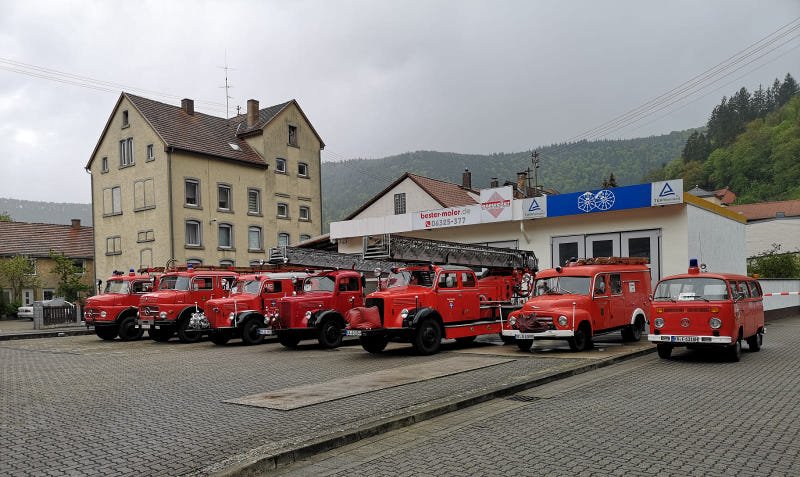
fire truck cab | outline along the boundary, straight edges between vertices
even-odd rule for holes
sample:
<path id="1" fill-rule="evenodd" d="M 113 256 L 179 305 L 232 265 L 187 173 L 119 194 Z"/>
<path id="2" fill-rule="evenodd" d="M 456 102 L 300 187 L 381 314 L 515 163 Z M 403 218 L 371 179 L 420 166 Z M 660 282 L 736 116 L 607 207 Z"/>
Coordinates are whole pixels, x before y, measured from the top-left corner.
<path id="1" fill-rule="evenodd" d="M 93 326 L 98 337 L 104 340 L 112 340 L 118 336 L 123 341 L 137 340 L 142 337 L 143 331 L 136 326 L 137 314 L 137 309 L 141 296 L 154 290 L 154 280 L 151 276 L 136 274 L 132 268 L 127 276 L 120 272 L 116 273 L 106 281 L 104 293 L 87 298 L 84 308 L 84 318 L 87 328 Z"/>
<path id="2" fill-rule="evenodd" d="M 764 326 L 763 294 L 758 279 L 737 274 L 701 272 L 696 259 L 692 259 L 687 273 L 664 278 L 656 286 L 652 304 L 650 332 L 647 339 L 656 345 L 660 357 L 667 360 L 675 347 L 700 348 L 717 348 L 725 352 L 731 361 L 739 361 L 741 356 L 741 341 L 747 341 L 750 351 L 760 351 L 763 342 Z"/>

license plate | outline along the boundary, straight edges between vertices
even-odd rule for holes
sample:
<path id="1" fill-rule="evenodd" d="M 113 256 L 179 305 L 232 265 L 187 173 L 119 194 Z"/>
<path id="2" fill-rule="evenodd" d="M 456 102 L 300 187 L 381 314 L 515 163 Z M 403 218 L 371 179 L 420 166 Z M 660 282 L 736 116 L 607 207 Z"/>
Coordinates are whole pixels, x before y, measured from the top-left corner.
<path id="1" fill-rule="evenodd" d="M 524 340 L 531 339 L 531 340 L 535 338 L 535 334 L 531 333 L 520 333 L 516 335 L 516 339 L 520 339 Z"/>
<path id="2" fill-rule="evenodd" d="M 680 342 L 700 342 L 699 337 L 695 336 L 674 336 L 671 341 Z"/>
<path id="3" fill-rule="evenodd" d="M 345 330 L 345 336 L 362 336 L 362 331 L 360 330 Z"/>
<path id="4" fill-rule="evenodd" d="M 259 328 L 258 330 L 258 334 L 261 335 L 271 335 L 274 333 L 272 328 Z"/>
<path id="5" fill-rule="evenodd" d="M 144 330 L 149 330 L 151 328 L 150 324 L 142 324 L 141 327 Z"/>

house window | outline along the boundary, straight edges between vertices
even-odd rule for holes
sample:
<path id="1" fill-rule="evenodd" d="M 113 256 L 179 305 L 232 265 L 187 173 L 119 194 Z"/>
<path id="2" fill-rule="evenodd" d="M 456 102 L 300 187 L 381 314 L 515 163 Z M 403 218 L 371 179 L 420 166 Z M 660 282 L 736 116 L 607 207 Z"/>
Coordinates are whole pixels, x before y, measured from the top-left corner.
<path id="1" fill-rule="evenodd" d="M 286 173 L 286 160 L 282 158 L 276 158 L 276 172 L 281 173 Z"/>
<path id="2" fill-rule="evenodd" d="M 120 186 L 103 189 L 103 206 L 104 216 L 114 215 L 118 215 L 122 213 L 121 208 L 121 190 Z"/>
<path id="3" fill-rule="evenodd" d="M 185 179 L 185 206 L 190 207 L 200 207 L 200 197 L 199 180 L 191 179 Z"/>
<path id="4" fill-rule="evenodd" d="M 134 210 L 136 211 L 154 208 L 155 206 L 154 191 L 154 180 L 152 179 L 147 179 L 139 180 L 134 182 Z"/>
<path id="5" fill-rule="evenodd" d="M 78 274 L 83 274 L 85 271 L 85 261 L 82 259 L 74 259 L 72 263 L 75 269 L 75 273 Z"/>
<path id="6" fill-rule="evenodd" d="M 235 266 L 235 262 L 232 260 L 226 259 L 224 260 L 220 260 L 219 264 L 220 264 L 221 267 L 231 267 Z"/>
<path id="7" fill-rule="evenodd" d="M 231 186 L 223 184 L 218 184 L 218 210 L 223 211 L 230 211 L 232 202 L 231 195 Z"/>
<path id="8" fill-rule="evenodd" d="M 220 248 L 224 248 L 228 249 L 233 247 L 233 226 L 230 224 L 223 223 L 218 225 L 218 245 Z"/>
<path id="9" fill-rule="evenodd" d="M 198 247 L 202 246 L 202 242 L 200 222 L 195 220 L 187 220 L 185 229 L 185 245 L 189 247 Z"/>
<path id="10" fill-rule="evenodd" d="M 149 268 L 153 267 L 153 252 L 151 248 L 145 248 L 140 251 L 140 268 Z"/>
<path id="11" fill-rule="evenodd" d="M 107 237 L 106 242 L 107 247 L 106 255 L 119 255 L 122 253 L 121 246 L 121 236 L 110 236 L 112 237 Z"/>
<path id="12" fill-rule="evenodd" d="M 51 289 L 44 289 L 42 290 L 43 296 L 43 300 L 51 300 L 54 298 L 55 294 L 55 290 L 50 288 Z"/>
<path id="13" fill-rule="evenodd" d="M 300 206 L 299 209 L 299 220 L 305 221 L 309 221 L 310 219 L 310 208 L 307 206 Z"/>
<path id="14" fill-rule="evenodd" d="M 278 203 L 277 206 L 277 216 L 280 218 L 288 218 L 288 205 L 285 203 Z"/>
<path id="15" fill-rule="evenodd" d="M 297 127 L 295 126 L 289 125 L 288 128 L 288 144 L 292 146 L 296 146 L 298 145 L 297 140 Z"/>
<path id="16" fill-rule="evenodd" d="M 248 214 L 260 215 L 261 211 L 261 207 L 260 190 L 256 189 L 248 189 Z"/>
<path id="17" fill-rule="evenodd" d="M 194 258 L 190 258 L 186 260 L 187 265 L 195 266 L 199 266 L 203 264 L 203 263 L 202 259 Z"/>
<path id="18" fill-rule="evenodd" d="M 129 126 L 129 112 L 126 110 L 125 109 L 122 113 L 122 127 L 124 128 Z"/>
<path id="19" fill-rule="evenodd" d="M 311 239 L 311 236 L 307 234 L 301 234 L 300 236 L 300 240 L 301 242 L 306 241 Z"/>
<path id="20" fill-rule="evenodd" d="M 34 258 L 28 258 L 28 267 L 26 271 L 27 276 L 28 275 L 37 275 L 37 260 Z"/>
<path id="21" fill-rule="evenodd" d="M 134 165 L 133 144 L 133 138 L 128 138 L 120 141 L 120 168 Z"/>
<path id="22" fill-rule="evenodd" d="M 394 195 L 394 214 L 397 215 L 406 213 L 406 197 L 405 193 L 398 193 Z"/>
<path id="23" fill-rule="evenodd" d="M 139 231 L 137 234 L 137 243 L 151 242 L 154 241 L 154 232 L 151 228 L 150 230 Z"/>
<path id="24" fill-rule="evenodd" d="M 103 157 L 101 161 L 101 172 L 103 173 L 107 173 L 109 169 L 108 168 L 108 159 L 107 157 Z"/>
<path id="25" fill-rule="evenodd" d="M 308 177 L 308 165 L 302 162 L 298 164 L 298 175 L 301 177 Z"/>
<path id="26" fill-rule="evenodd" d="M 261 228 L 256 226 L 250 226 L 248 229 L 248 249 L 251 251 L 259 251 L 263 249 L 263 245 L 262 239 Z"/>
<path id="27" fill-rule="evenodd" d="M 290 242 L 290 235 L 287 233 L 279 233 L 278 236 L 278 245 L 281 246 L 288 246 Z"/>
<path id="28" fill-rule="evenodd" d="M 154 146 L 153 144 L 149 144 L 148 146 L 147 144 L 147 156 L 146 161 L 152 161 L 155 159 L 154 152 Z"/>

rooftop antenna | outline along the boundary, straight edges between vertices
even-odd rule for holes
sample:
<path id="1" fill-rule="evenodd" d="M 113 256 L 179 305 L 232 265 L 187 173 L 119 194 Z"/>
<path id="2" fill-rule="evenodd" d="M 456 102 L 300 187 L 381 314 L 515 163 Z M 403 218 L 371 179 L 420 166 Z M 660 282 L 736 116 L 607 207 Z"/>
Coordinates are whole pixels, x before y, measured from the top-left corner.
<path id="1" fill-rule="evenodd" d="M 539 154 L 537 150 L 534 150 L 531 154 L 531 162 L 533 166 L 534 178 L 534 196 L 539 196 L 541 195 L 538 183 L 538 171 L 540 164 Z M 530 167 L 528 170 L 528 180 L 530 183 Z"/>
<path id="2" fill-rule="evenodd" d="M 235 69 L 228 67 L 227 60 L 227 50 L 225 50 L 225 66 L 217 68 L 225 70 L 225 85 L 219 87 L 225 88 L 226 104 L 226 118 L 230 118 L 229 109 L 229 99 L 233 99 L 229 94 L 229 89 L 234 86 L 228 84 L 228 71 Z"/>

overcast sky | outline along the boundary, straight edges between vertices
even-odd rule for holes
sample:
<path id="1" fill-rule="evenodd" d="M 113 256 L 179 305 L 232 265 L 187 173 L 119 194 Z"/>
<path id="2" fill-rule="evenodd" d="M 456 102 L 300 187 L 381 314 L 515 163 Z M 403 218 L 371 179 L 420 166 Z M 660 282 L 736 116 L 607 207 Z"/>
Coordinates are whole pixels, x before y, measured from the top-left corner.
<path id="1" fill-rule="evenodd" d="M 194 99 L 198 111 L 225 117 L 224 65 L 228 56 L 231 115 L 251 97 L 263 107 L 296 98 L 327 145 L 322 160 L 362 157 L 375 158 L 418 149 L 470 153 L 518 152 L 576 137 L 619 116 L 693 78 L 800 17 L 800 0 L 640 1 L 498 1 L 285 1 L 74 1 L 0 0 L 0 197 L 63 202 L 90 202 L 90 180 L 83 168 L 122 89 L 176 105 L 183 96 Z M 706 88 L 654 114 L 598 136 L 613 138 L 647 136 L 703 125 L 713 105 L 743 84 L 751 90 L 789 72 L 800 77 L 800 34 L 798 30 L 738 64 L 744 68 L 697 83 Z M 109 83 L 99 89 L 69 84 L 65 80 L 86 84 L 90 80 L 58 76 L 59 81 L 37 77 L 54 75 L 31 66 Z"/>

